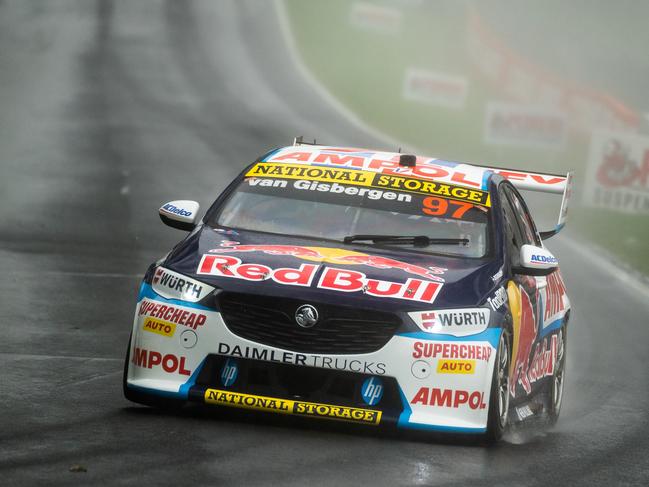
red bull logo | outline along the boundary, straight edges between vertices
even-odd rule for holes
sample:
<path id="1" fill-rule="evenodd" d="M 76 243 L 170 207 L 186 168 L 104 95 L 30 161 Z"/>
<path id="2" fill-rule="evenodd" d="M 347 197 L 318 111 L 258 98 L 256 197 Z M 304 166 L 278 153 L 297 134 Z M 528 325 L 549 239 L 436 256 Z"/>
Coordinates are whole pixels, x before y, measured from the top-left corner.
<path id="1" fill-rule="evenodd" d="M 433 303 L 443 285 L 437 282 L 425 281 L 420 279 L 410 278 L 404 283 L 395 282 L 369 278 L 362 272 L 331 267 L 325 267 L 317 284 L 317 288 L 341 292 L 361 292 L 368 295 L 377 297 L 402 299 Z M 270 280 L 282 285 L 310 287 L 320 267 L 314 264 L 303 264 L 298 268 L 287 267 L 283 268 L 272 268 L 265 265 L 253 263 L 244 263 L 237 257 L 225 255 L 204 254 L 197 269 L 197 274 L 210 275 L 251 281 L 264 282 Z"/>
<path id="2" fill-rule="evenodd" d="M 542 343 L 537 343 L 534 354 L 530 362 L 528 373 L 528 382 L 533 383 L 545 377 L 553 375 L 556 362 L 557 354 L 558 338 L 556 334 L 551 337 L 548 348 L 548 342 L 547 338 L 544 338 Z"/>
<path id="3" fill-rule="evenodd" d="M 280 245 L 240 245 L 236 242 L 226 241 L 221 244 L 222 248 L 210 249 L 209 253 L 254 252 L 261 252 L 271 255 L 286 255 L 305 260 L 343 265 L 363 265 L 379 269 L 399 269 L 406 273 L 422 278 L 438 282 L 445 282 L 441 276 L 448 269 L 432 266 L 424 267 L 385 257 L 337 248 L 315 247 Z"/>

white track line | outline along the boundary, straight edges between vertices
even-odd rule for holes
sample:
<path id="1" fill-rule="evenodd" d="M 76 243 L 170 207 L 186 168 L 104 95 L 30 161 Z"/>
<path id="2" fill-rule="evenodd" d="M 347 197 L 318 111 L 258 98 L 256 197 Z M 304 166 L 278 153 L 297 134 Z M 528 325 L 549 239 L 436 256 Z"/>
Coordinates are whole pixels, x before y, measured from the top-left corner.
<path id="1" fill-rule="evenodd" d="M 95 272 L 67 271 L 27 271 L 19 270 L 17 271 L 5 271 L 5 274 L 11 275 L 22 274 L 37 274 L 41 276 L 45 275 L 60 276 L 87 277 L 98 278 L 119 278 L 132 279 L 141 278 L 144 276 L 144 272 L 140 274 L 107 273 Z"/>
<path id="2" fill-rule="evenodd" d="M 0 357 L 4 358 L 15 359 L 22 359 L 37 360 L 41 359 L 45 360 L 56 359 L 80 360 L 89 361 L 119 361 L 123 362 L 125 358 L 105 358 L 99 357 L 79 356 L 57 355 L 26 354 L 0 352 Z"/>

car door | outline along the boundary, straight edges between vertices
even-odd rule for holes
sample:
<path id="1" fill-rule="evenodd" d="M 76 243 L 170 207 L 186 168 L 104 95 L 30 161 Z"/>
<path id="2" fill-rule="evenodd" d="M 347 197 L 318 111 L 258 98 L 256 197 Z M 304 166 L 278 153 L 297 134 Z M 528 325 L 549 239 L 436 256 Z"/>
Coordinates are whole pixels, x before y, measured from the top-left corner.
<path id="1" fill-rule="evenodd" d="M 515 273 L 516 268 L 520 266 L 520 248 L 525 244 L 540 246 L 541 242 L 526 205 L 517 192 L 510 183 L 503 182 L 499 188 L 499 194 L 502 207 L 507 259 L 511 270 L 511 279 L 508 283 L 507 290 L 512 316 L 513 330 L 511 344 L 510 393 L 515 398 L 529 395 L 534 392 L 534 386 L 538 379 L 538 374 L 532 371 L 534 354 L 542 353 L 539 343 L 539 331 L 542 327 L 542 299 L 541 292 L 546 286 L 546 278 Z"/>

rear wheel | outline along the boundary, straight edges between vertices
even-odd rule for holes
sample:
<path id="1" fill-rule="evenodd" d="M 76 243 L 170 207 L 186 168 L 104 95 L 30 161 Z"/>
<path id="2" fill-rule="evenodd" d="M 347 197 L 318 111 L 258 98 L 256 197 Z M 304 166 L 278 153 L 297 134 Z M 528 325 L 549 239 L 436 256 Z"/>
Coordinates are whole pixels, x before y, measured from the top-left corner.
<path id="1" fill-rule="evenodd" d="M 509 333 L 504 330 L 500 337 L 492 378 L 488 417 L 487 430 L 485 436 L 487 441 L 494 442 L 501 439 L 508 424 L 509 398 L 509 366 L 510 362 Z"/>
<path id="2" fill-rule="evenodd" d="M 557 354 L 554 374 L 552 378 L 552 382 L 550 392 L 550 401 L 548 415 L 549 423 L 554 425 L 557 421 L 559 416 L 562 403 L 565 378 L 566 350 L 566 327 L 564 323 L 558 333 Z"/>

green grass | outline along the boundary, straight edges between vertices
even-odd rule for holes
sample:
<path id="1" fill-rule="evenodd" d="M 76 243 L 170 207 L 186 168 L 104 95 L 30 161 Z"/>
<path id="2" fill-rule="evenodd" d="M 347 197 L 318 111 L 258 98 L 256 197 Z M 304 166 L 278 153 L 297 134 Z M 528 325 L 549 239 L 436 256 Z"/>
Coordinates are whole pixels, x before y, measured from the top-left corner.
<path id="1" fill-rule="evenodd" d="M 568 168 L 576 170 L 577 191 L 583 178 L 588 152 L 588 138 L 572 133 L 563 148 L 555 150 L 494 146 L 483 143 L 484 112 L 487 101 L 499 99 L 495 87 L 482 82 L 469 59 L 466 50 L 466 15 L 461 2 L 373 2 L 379 5 L 401 5 L 403 14 L 401 33 L 395 34 L 360 29 L 349 22 L 353 2 L 345 0 L 285 0 L 290 23 L 301 56 L 306 65 L 331 93 L 369 125 L 405 143 L 423 150 L 426 155 L 481 164 L 551 172 L 563 172 Z M 649 218 L 579 208 L 573 204 L 570 225 L 584 236 L 605 247 L 640 271 L 649 274 L 646 249 L 642 244 L 649 235 Z M 448 74 L 465 76 L 470 84 L 465 109 L 455 110 L 402 99 L 402 87 L 407 67 L 415 67 Z M 322 141 L 333 144 L 337 141 Z"/>
<path id="2" fill-rule="evenodd" d="M 625 214 L 600 209 L 576 208 L 571 216 L 571 224 L 575 230 L 585 237 L 597 243 L 611 253 L 624 261 L 635 271 L 649 275 L 649 259 L 647 259 L 647 242 L 649 242 L 649 215 L 642 216 Z"/>

